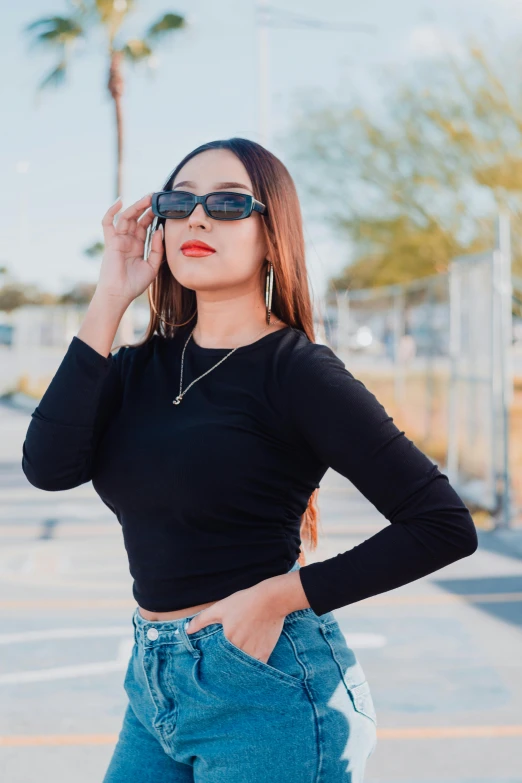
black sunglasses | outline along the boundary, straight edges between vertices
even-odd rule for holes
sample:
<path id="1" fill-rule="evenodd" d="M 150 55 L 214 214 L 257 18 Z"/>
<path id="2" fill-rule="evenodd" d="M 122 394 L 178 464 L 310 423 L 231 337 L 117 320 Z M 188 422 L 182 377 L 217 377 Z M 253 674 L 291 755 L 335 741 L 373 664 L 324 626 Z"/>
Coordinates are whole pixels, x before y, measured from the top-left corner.
<path id="1" fill-rule="evenodd" d="M 254 198 L 252 195 L 226 191 L 212 192 L 202 196 L 198 196 L 190 192 L 180 191 L 161 191 L 152 194 L 152 212 L 158 217 L 166 219 L 181 219 L 189 217 L 198 203 L 202 204 L 207 216 L 216 220 L 239 220 L 249 217 L 254 210 L 266 215 L 266 206 Z"/>

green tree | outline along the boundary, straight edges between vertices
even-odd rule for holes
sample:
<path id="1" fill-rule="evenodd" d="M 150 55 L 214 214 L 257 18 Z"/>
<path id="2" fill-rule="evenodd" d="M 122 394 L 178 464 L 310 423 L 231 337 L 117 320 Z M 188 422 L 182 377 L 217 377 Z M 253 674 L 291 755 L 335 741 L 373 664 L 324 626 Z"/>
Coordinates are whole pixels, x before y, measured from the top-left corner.
<path id="1" fill-rule="evenodd" d="M 446 57 L 421 68 L 417 62 L 399 79 L 384 76 L 381 88 L 382 100 L 377 106 L 353 97 L 334 105 L 321 103 L 298 111 L 296 132 L 292 133 L 289 155 L 296 165 L 296 178 L 324 221 L 351 244 L 354 255 L 341 274 L 330 281 L 330 288 L 361 288 L 401 282 L 446 271 L 450 259 L 460 254 L 483 251 L 492 247 L 496 212 L 500 207 L 509 209 L 512 217 L 514 271 L 522 271 L 522 95 L 518 83 L 519 64 L 488 52 L 473 40 L 466 45 L 464 58 Z"/>
<path id="2" fill-rule="evenodd" d="M 181 15 L 170 12 L 162 15 L 146 29 L 140 38 L 126 38 L 122 31 L 123 24 L 136 6 L 134 0 L 69 0 L 70 13 L 65 16 L 50 16 L 37 19 L 25 27 L 25 32 L 32 37 L 31 42 L 33 46 L 50 48 L 58 54 L 58 62 L 39 84 L 39 91 L 52 87 L 58 87 L 65 83 L 71 58 L 78 49 L 78 43 L 84 43 L 90 31 L 102 31 L 105 44 L 108 67 L 107 88 L 114 104 L 116 139 L 116 170 L 114 199 L 122 194 L 122 179 L 124 132 L 122 101 L 125 84 L 124 63 L 153 62 L 156 48 L 161 41 L 187 25 L 186 19 Z"/>

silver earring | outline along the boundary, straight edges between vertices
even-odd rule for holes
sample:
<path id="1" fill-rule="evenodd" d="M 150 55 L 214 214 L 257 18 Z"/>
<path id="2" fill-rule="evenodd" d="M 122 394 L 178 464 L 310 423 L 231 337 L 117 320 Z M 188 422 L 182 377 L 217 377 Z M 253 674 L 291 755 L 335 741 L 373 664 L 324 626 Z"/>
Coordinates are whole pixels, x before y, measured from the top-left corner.
<path id="1" fill-rule="evenodd" d="M 272 303 L 273 281 L 273 266 L 270 260 L 268 263 L 266 281 L 265 297 L 266 309 L 266 314 L 267 324 L 270 324 L 271 309 Z"/>

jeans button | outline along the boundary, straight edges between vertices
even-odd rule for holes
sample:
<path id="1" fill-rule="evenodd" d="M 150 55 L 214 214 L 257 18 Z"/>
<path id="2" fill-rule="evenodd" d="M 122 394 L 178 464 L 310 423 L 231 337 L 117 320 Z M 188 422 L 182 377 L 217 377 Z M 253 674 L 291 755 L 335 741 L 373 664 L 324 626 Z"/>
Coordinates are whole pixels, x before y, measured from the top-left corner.
<path id="1" fill-rule="evenodd" d="M 151 640 L 155 640 L 158 638 L 159 634 L 158 630 L 156 628 L 152 627 L 148 629 L 147 633 L 147 637 Z"/>

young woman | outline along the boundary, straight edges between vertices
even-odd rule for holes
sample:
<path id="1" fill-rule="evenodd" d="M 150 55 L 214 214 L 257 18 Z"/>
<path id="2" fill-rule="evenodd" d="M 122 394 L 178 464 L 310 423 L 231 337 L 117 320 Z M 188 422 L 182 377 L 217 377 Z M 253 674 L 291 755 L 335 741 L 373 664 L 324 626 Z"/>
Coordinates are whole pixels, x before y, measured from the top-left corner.
<path id="1" fill-rule="evenodd" d="M 332 611 L 416 580 L 476 551 L 478 537 L 469 511 L 437 466 L 408 439 L 365 385 L 354 377 L 329 347 L 315 343 L 299 203 L 293 180 L 282 162 L 256 142 L 235 138 L 201 145 L 179 162 L 159 193 L 147 195 L 117 215 L 119 199 L 102 220 L 106 246 L 96 290 L 80 329 L 32 417 L 23 448 L 23 468 L 30 483 L 44 490 L 65 490 L 89 481 L 121 523 L 137 607 L 132 616 L 135 642 L 124 683 L 129 700 L 119 738 L 104 783 L 342 783 L 359 783 L 376 744 L 376 715 L 368 682 Z M 305 537 L 312 549 L 317 541 L 317 491 L 329 466 L 348 478 L 391 524 L 357 546 L 330 559 L 306 565 L 300 546 Z M 111 351 L 118 325 L 129 304 L 148 289 L 152 317 L 143 341 Z"/>

